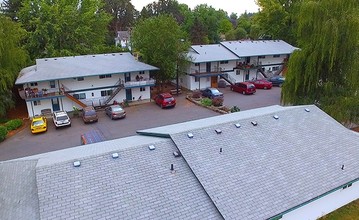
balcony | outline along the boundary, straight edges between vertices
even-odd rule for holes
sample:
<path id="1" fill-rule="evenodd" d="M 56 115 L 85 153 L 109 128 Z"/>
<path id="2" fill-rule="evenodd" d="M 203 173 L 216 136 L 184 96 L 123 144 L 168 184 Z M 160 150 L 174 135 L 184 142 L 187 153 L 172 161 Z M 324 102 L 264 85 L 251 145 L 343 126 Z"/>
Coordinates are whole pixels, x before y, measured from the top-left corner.
<path id="1" fill-rule="evenodd" d="M 237 63 L 235 68 L 233 69 L 248 70 L 253 69 L 257 69 L 261 68 L 261 64 L 260 62 L 258 63 L 248 63 L 241 62 Z"/>
<path id="2" fill-rule="evenodd" d="M 124 87 L 127 88 L 143 87 L 150 86 L 154 86 L 155 84 L 155 80 L 153 79 L 139 79 L 141 80 L 132 81 L 128 81 L 124 83 Z"/>
<path id="3" fill-rule="evenodd" d="M 190 73 L 189 75 L 197 77 L 201 77 L 216 76 L 225 74 L 227 72 L 225 68 L 219 67 L 212 67 L 212 68 L 208 70 L 209 69 L 198 70 L 200 69 L 191 69 Z"/>
<path id="4" fill-rule="evenodd" d="M 42 89 L 40 90 L 36 88 L 28 88 L 24 90 L 19 90 L 19 93 L 20 97 L 26 101 L 33 101 L 45 99 L 49 99 L 59 97 L 63 97 L 64 95 L 64 94 L 61 90 L 57 89 Z"/>

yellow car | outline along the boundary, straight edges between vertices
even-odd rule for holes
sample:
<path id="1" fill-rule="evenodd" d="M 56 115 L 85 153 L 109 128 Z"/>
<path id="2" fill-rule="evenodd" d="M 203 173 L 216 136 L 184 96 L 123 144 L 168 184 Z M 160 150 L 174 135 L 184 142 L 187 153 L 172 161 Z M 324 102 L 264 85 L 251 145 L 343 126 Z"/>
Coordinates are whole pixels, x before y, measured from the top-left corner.
<path id="1" fill-rule="evenodd" d="M 31 124 L 31 131 L 33 134 L 36 133 L 46 132 L 47 130 L 47 119 L 45 117 L 41 116 L 36 116 L 34 117 L 33 118 Z"/>

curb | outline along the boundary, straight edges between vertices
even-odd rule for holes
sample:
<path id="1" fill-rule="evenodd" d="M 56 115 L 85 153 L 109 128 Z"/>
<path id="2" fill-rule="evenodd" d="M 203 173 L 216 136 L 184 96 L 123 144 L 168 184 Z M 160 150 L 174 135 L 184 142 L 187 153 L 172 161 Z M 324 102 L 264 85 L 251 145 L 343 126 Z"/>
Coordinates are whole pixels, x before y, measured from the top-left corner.
<path id="1" fill-rule="evenodd" d="M 199 103 L 191 98 L 187 95 L 186 98 L 188 100 L 195 104 L 195 105 L 203 107 L 216 112 L 222 114 L 228 114 L 231 112 L 227 112 L 223 110 L 217 109 L 211 106 L 204 106 Z"/>

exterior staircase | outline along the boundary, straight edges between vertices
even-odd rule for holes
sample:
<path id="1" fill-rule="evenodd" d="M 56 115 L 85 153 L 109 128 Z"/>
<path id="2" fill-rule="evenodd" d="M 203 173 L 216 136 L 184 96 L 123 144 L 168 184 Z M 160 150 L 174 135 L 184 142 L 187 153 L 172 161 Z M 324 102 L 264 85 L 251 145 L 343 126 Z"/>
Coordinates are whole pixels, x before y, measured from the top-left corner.
<path id="1" fill-rule="evenodd" d="M 259 72 L 263 75 L 264 78 L 268 78 L 268 76 L 265 72 L 265 70 L 264 72 L 262 68 L 259 68 L 258 71 Z"/>
<path id="2" fill-rule="evenodd" d="M 124 89 L 124 86 L 121 80 L 120 80 L 116 82 L 115 87 L 112 91 L 112 93 L 109 97 L 104 103 L 104 105 L 108 105 L 108 104 L 122 89 L 123 87 Z"/>
<path id="3" fill-rule="evenodd" d="M 83 108 L 87 106 L 87 105 L 82 102 L 76 98 L 69 94 L 69 90 L 70 91 L 67 87 L 62 84 L 62 89 L 65 96 L 76 103 Z"/>
<path id="4" fill-rule="evenodd" d="M 226 74 L 222 75 L 219 76 L 231 85 L 232 85 L 236 82 L 235 81 L 230 75 Z"/>

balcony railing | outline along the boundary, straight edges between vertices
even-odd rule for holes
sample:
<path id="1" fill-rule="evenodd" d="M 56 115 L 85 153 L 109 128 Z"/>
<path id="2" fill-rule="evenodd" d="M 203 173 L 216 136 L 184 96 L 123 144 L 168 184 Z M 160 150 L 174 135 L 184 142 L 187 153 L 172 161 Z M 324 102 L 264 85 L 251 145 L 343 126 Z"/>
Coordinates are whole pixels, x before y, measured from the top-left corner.
<path id="1" fill-rule="evenodd" d="M 218 67 L 212 67 L 212 68 L 208 70 L 209 69 L 205 69 L 201 70 L 203 69 L 197 70 L 199 69 L 193 69 L 192 67 L 191 71 L 191 75 L 196 75 L 216 73 L 222 73 L 226 72 L 225 69 L 226 68 Z"/>
<path id="2" fill-rule="evenodd" d="M 238 69 L 243 69 L 241 70 L 250 69 L 257 69 L 261 67 L 261 63 L 260 62 L 248 63 L 241 62 L 237 63 L 235 68 Z"/>
<path id="3" fill-rule="evenodd" d="M 19 93 L 20 97 L 26 100 L 31 100 L 44 99 L 56 97 L 61 96 L 65 95 L 64 94 L 60 89 L 42 89 L 40 90 L 36 88 L 31 89 L 29 88 L 28 88 L 24 90 L 20 90 Z"/>
<path id="4" fill-rule="evenodd" d="M 125 88 L 138 87 L 150 86 L 155 84 L 155 80 L 153 79 L 141 79 L 143 80 L 129 81 L 124 83 L 124 86 Z"/>

